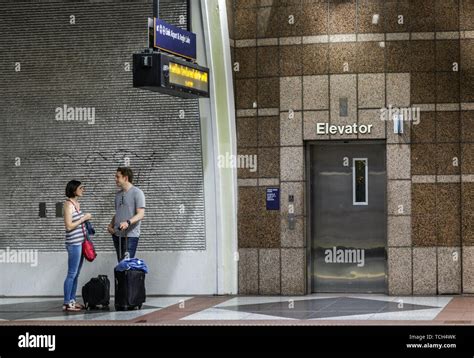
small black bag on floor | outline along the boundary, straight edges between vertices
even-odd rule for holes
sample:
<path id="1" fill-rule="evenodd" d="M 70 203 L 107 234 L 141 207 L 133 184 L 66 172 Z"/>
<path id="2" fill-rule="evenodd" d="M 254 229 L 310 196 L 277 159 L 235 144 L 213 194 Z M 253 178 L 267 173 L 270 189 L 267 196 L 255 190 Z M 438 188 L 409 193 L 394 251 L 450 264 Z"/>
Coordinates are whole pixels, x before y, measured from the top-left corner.
<path id="1" fill-rule="evenodd" d="M 104 309 L 104 308 L 108 308 L 110 299 L 110 281 L 106 275 L 100 275 L 96 278 L 93 278 L 87 283 L 83 286 L 82 291 L 82 296 L 86 309 L 94 309 L 100 306 Z"/>
<path id="2" fill-rule="evenodd" d="M 121 270 L 120 267 L 120 262 L 114 270 L 115 282 L 115 307 L 116 311 L 120 311 L 136 309 L 141 309 L 143 304 L 146 300 L 145 277 L 145 271 L 135 269 Z M 119 238 L 119 251 L 121 254 L 121 238 Z M 127 246 L 128 237 L 125 238 L 126 248 Z M 124 258 L 128 258 L 128 253 L 127 251 Z"/>

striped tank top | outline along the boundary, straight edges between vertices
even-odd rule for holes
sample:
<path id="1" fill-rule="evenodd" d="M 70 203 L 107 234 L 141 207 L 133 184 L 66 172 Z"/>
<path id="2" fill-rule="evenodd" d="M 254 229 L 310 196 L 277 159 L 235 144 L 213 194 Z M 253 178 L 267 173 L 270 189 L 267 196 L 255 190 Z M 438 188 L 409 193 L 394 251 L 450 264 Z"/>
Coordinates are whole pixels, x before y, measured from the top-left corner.
<path id="1" fill-rule="evenodd" d="M 77 227 L 70 231 L 66 231 L 66 245 L 81 245 L 84 240 L 84 233 L 82 228 L 83 224 L 77 226 Z M 73 205 L 73 209 L 72 220 L 74 222 L 78 220 L 84 216 L 84 215 L 81 210 L 77 211 Z"/>

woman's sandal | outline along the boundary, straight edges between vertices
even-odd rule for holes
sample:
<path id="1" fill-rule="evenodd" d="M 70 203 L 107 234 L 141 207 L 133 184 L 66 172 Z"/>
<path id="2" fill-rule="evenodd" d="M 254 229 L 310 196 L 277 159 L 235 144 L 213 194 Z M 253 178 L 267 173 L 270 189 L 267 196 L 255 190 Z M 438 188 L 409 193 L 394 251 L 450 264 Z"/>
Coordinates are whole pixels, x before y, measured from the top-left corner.
<path id="1" fill-rule="evenodd" d="M 80 308 L 75 305 L 70 305 L 64 304 L 62 310 L 63 308 L 63 312 L 77 312 L 81 311 L 81 308 Z"/>
<path id="2" fill-rule="evenodd" d="M 82 310 L 85 309 L 85 306 L 77 302 L 74 303 L 74 304 L 76 308 L 78 308 Z"/>
<path id="3" fill-rule="evenodd" d="M 70 303 L 73 305 L 74 305 L 75 308 L 78 308 L 82 310 L 85 309 L 85 306 L 74 300 L 73 299 Z"/>

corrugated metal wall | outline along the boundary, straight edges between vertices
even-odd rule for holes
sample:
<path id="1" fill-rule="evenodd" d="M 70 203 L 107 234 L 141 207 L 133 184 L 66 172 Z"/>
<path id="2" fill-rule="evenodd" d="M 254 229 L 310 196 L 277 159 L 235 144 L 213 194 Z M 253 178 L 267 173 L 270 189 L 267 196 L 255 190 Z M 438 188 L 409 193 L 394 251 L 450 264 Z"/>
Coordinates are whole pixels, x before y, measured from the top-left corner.
<path id="1" fill-rule="evenodd" d="M 82 207 L 93 214 L 97 232 L 96 243 L 99 250 L 112 250 L 111 238 L 106 232 L 106 226 L 114 213 L 113 200 L 116 189 L 114 181 L 115 170 L 128 157 L 136 175 L 136 185 L 144 191 L 147 199 L 147 208 L 139 250 L 205 250 L 204 202 L 199 109 L 197 100 L 184 100 L 132 88 L 132 71 L 126 71 L 127 63 L 131 64 L 133 52 L 141 51 L 146 45 L 146 18 L 152 15 L 152 1 L 4 1 L 0 2 L 0 158 L 0 248 L 23 248 L 56 251 L 64 250 L 64 230 L 62 218 L 56 217 L 55 204 L 63 201 L 65 185 L 72 177 L 83 181 L 87 188 Z M 56 108 L 66 105 L 73 107 L 95 107 L 95 124 L 83 121 L 56 121 Z M 179 26 L 179 17 L 186 14 L 185 1 L 161 2 L 160 14 L 164 20 Z M 39 205 L 46 202 L 47 218 L 39 218 Z M 21 67 L 18 73 L 15 68 L 17 61 Z M 70 24 L 71 16 L 75 18 L 75 24 Z M 180 118 L 180 110 L 184 110 L 184 118 Z"/>

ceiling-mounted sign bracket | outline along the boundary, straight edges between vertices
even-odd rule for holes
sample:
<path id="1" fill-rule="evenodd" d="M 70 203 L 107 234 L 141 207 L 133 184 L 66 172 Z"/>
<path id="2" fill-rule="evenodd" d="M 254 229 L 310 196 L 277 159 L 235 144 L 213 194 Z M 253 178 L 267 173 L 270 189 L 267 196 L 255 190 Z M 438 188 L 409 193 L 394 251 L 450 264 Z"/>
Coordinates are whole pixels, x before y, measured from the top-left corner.
<path id="1" fill-rule="evenodd" d="M 153 18 L 148 18 L 149 40 L 149 48 L 152 48 L 163 51 L 168 52 L 195 62 L 196 60 L 196 36 L 192 31 L 192 17 L 191 0 L 186 0 L 186 30 L 174 26 L 167 23 L 160 19 L 160 0 L 153 0 Z M 177 38 L 182 41 L 192 40 L 185 45 L 180 45 L 176 42 L 170 41 L 170 38 L 165 35 L 169 34 L 175 39 Z"/>
<path id="2" fill-rule="evenodd" d="M 164 93 L 178 97 L 187 98 L 209 97 L 209 68 L 197 65 L 197 53 L 196 34 L 190 31 L 191 25 L 191 11 L 190 0 L 187 0 L 187 30 L 172 25 L 159 18 L 159 0 L 153 0 L 153 18 L 148 18 L 148 47 L 141 53 L 133 55 L 133 87 Z"/>

